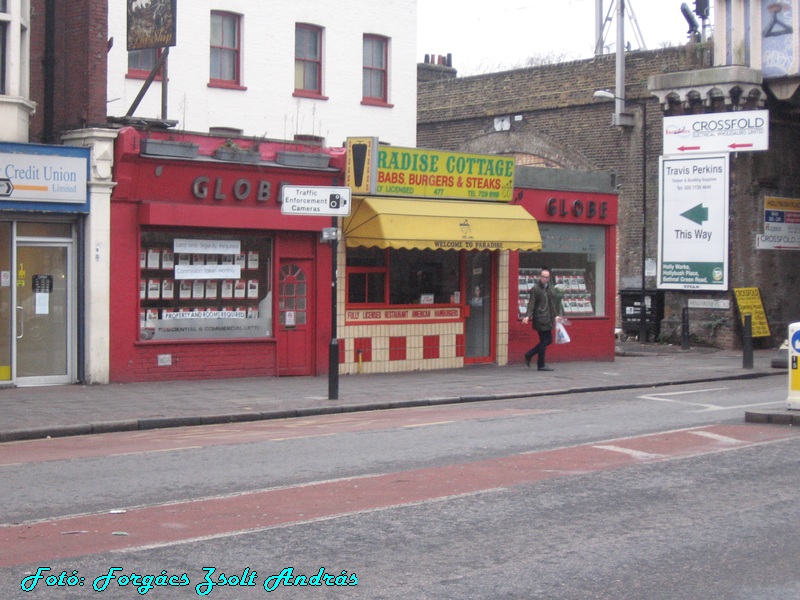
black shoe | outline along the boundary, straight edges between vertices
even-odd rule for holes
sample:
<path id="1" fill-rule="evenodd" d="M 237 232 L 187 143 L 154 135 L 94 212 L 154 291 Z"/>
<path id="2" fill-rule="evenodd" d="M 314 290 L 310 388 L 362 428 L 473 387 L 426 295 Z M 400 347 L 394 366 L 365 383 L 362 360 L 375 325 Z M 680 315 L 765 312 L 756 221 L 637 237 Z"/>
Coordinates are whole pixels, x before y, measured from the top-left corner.
<path id="1" fill-rule="evenodd" d="M 530 368 L 531 361 L 531 357 L 528 357 L 526 354 L 525 359 L 525 361 L 526 367 Z"/>
<path id="2" fill-rule="evenodd" d="M 555 370 L 548 366 L 540 366 L 539 368 L 538 366 L 538 371 L 551 371 Z"/>

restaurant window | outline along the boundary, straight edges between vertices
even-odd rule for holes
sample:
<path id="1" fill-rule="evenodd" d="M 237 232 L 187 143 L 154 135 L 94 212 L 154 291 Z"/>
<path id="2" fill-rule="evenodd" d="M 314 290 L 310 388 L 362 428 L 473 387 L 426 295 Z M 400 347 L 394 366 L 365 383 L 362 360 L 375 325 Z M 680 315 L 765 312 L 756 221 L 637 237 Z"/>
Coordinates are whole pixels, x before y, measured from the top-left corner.
<path id="1" fill-rule="evenodd" d="M 396 305 L 419 304 L 446 304 L 456 302 L 460 297 L 460 254 L 456 251 L 363 248 L 347 248 L 347 296 L 349 304 Z"/>
<path id="2" fill-rule="evenodd" d="M 297 23 L 295 35 L 295 93 L 319 97 L 322 93 L 322 29 L 311 25 Z"/>
<path id="3" fill-rule="evenodd" d="M 241 29 L 240 16 L 232 13 L 212 11 L 211 16 L 210 64 L 210 84 L 215 85 L 229 86 L 233 85 L 238 86 L 241 82 Z"/>
<path id="4" fill-rule="evenodd" d="M 388 102 L 388 38 L 372 35 L 365 35 L 363 39 L 363 101 L 368 102 L 384 104 Z"/>
<path id="5" fill-rule="evenodd" d="M 359 247 L 347 249 L 347 293 L 348 303 L 355 304 L 385 304 L 387 300 L 387 287 L 389 271 L 387 264 L 388 256 L 387 251 L 377 248 L 369 248 Z"/>
<path id="6" fill-rule="evenodd" d="M 146 340 L 257 338 L 272 337 L 272 241 L 262 236 L 189 232 L 167 232 L 151 230 L 141 232 L 140 263 L 140 339 Z"/>
<path id="7" fill-rule="evenodd" d="M 536 283 L 543 267 L 551 271 L 551 280 L 564 315 L 572 317 L 606 316 L 605 289 L 606 240 L 605 227 L 539 223 L 543 246 L 541 252 L 519 252 L 519 283 L 518 312 L 521 317 L 525 315 L 530 288 Z"/>

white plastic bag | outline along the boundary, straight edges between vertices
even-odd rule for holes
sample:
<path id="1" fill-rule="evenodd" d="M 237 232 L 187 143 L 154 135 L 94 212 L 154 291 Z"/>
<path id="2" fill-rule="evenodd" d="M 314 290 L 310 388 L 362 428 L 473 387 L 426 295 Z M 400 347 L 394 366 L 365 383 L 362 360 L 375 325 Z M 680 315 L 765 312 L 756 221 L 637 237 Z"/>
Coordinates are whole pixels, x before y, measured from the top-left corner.
<path id="1" fill-rule="evenodd" d="M 563 344 L 570 343 L 571 339 L 564 325 L 561 321 L 556 321 L 556 344 Z"/>

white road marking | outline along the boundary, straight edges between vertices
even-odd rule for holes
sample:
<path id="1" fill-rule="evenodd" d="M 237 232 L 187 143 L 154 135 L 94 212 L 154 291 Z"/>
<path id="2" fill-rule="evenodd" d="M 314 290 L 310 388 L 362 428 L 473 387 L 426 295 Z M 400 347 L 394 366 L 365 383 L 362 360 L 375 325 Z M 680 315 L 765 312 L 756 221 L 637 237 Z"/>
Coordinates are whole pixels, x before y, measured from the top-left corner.
<path id="1" fill-rule="evenodd" d="M 678 400 L 668 397 L 671 396 L 676 396 L 700 393 L 705 393 L 725 390 L 729 388 L 724 387 L 722 388 L 712 388 L 700 390 L 694 390 L 674 392 L 666 392 L 655 395 L 638 396 L 642 399 L 680 404 L 700 407 L 707 409 L 718 408 L 718 405 L 703 403 L 696 403 Z"/>
<path id="2" fill-rule="evenodd" d="M 593 448 L 607 450 L 609 451 L 622 453 L 636 458 L 645 459 L 655 459 L 663 457 L 658 454 L 649 453 L 613 445 L 594 445 Z"/>
<path id="3" fill-rule="evenodd" d="M 689 431 L 688 433 L 710 439 L 727 443 L 736 444 L 743 443 L 743 441 L 735 438 L 718 434 L 712 432 L 704 431 Z"/>
<path id="4" fill-rule="evenodd" d="M 727 406 L 720 405 L 716 404 L 691 402 L 672 398 L 675 396 L 722 391 L 729 390 L 728 386 L 718 388 L 710 388 L 698 390 L 692 390 L 673 392 L 667 392 L 649 395 L 640 396 L 636 397 L 640 399 L 679 404 L 689 406 L 698 407 L 699 410 L 690 411 L 695 413 L 715 411 L 734 410 L 749 408 L 768 406 L 776 406 L 781 404 L 785 401 L 778 401 Z"/>
<path id="5" fill-rule="evenodd" d="M 701 410 L 693 411 L 691 412 L 704 412 L 725 410 L 750 408 L 768 406 L 774 406 L 785 405 L 786 401 L 782 399 L 781 401 L 777 401 L 761 403 L 747 404 L 743 405 L 727 406 L 719 406 L 711 405 L 708 407 Z"/>

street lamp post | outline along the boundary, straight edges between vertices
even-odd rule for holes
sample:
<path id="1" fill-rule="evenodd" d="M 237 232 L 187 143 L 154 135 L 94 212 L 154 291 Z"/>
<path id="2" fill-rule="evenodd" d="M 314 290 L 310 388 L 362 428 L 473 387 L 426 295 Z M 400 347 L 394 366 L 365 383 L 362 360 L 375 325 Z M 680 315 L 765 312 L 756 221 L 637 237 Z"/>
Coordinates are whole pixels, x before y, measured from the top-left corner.
<path id="1" fill-rule="evenodd" d="M 647 163 L 647 105 L 645 101 L 627 100 L 616 96 L 608 90 L 598 90 L 593 93 L 593 97 L 614 100 L 619 100 L 640 106 L 642 110 L 642 223 L 641 246 L 641 298 L 639 332 L 639 342 L 647 341 L 646 310 L 646 258 L 647 236 L 647 175 L 646 171 Z M 624 124 L 617 114 L 616 124 Z"/>

